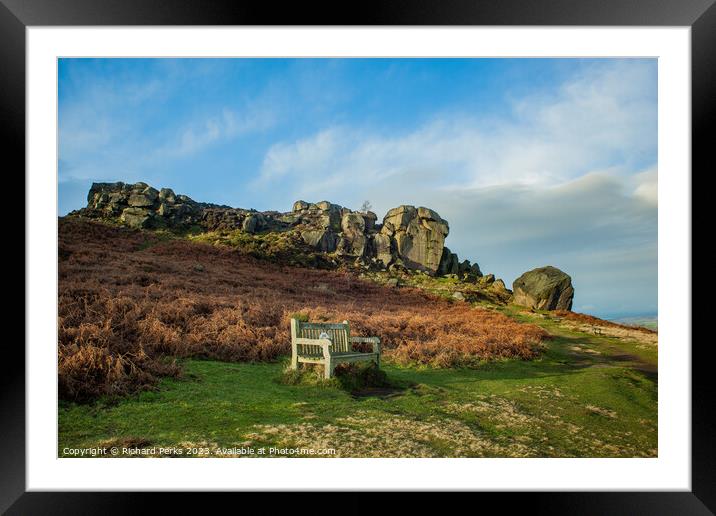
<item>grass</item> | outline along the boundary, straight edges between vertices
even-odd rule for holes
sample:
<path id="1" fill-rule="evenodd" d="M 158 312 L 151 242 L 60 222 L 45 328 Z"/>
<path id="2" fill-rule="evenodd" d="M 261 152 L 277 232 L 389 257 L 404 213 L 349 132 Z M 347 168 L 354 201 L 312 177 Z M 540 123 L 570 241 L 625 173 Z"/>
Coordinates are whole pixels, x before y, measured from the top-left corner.
<path id="1" fill-rule="evenodd" d="M 169 449 L 169 454 L 186 456 L 191 449 L 213 456 L 241 454 L 236 448 L 271 454 L 272 448 L 334 449 L 336 456 L 379 457 L 653 457 L 657 455 L 657 378 L 648 368 L 655 366 L 654 357 L 646 353 L 626 362 L 621 357 L 634 351 L 632 345 L 600 336 L 561 334 L 550 340 L 542 357 L 533 361 L 508 360 L 486 363 L 479 368 L 451 369 L 400 366 L 393 363 L 382 365 L 391 387 L 358 392 L 337 382 L 282 382 L 286 360 L 270 363 L 234 363 L 189 359 L 182 361 L 183 377 L 162 379 L 157 389 L 116 400 L 105 398 L 91 404 L 60 403 L 58 455 L 66 457 L 65 448 L 127 446 L 146 450 Z M 540 323 L 553 331 L 555 323 L 545 320 Z"/>

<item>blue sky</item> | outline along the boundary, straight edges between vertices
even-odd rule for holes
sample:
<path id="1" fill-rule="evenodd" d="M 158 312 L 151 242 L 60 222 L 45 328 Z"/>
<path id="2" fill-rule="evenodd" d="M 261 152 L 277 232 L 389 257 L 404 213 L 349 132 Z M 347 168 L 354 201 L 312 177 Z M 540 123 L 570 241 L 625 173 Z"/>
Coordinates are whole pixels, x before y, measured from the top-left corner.
<path id="1" fill-rule="evenodd" d="M 451 223 L 447 246 L 510 284 L 521 272 L 550 263 L 571 274 L 576 289 L 574 309 L 602 315 L 657 311 L 657 62 L 649 59 L 61 59 L 59 63 L 59 215 L 83 206 L 92 181 L 143 181 L 158 187 L 170 187 L 197 200 L 247 208 L 289 210 L 294 200 L 327 200 L 356 209 L 367 199 L 381 218 L 389 208 L 405 203 L 432 207 Z"/>

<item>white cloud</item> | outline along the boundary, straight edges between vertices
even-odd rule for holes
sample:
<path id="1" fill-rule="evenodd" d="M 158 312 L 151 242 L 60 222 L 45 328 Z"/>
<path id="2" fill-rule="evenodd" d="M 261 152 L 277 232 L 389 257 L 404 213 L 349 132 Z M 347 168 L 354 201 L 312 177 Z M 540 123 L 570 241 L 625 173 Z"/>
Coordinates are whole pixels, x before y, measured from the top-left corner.
<path id="1" fill-rule="evenodd" d="M 363 129 L 340 126 L 331 127 L 298 141 L 276 143 L 266 154 L 258 185 L 266 185 L 275 180 L 296 182 L 297 189 L 307 195 L 326 195 L 326 188 L 337 192 L 344 185 L 367 186 L 400 175 L 420 175 L 420 184 L 404 185 L 408 189 L 463 187 L 485 187 L 512 184 L 543 186 L 558 184 L 597 170 L 609 169 L 620 174 L 628 174 L 656 155 L 656 118 L 655 99 L 651 93 L 655 86 L 650 67 L 642 63 L 618 63 L 591 68 L 562 86 L 555 96 L 524 98 L 514 102 L 510 120 L 479 120 L 466 113 L 460 116 L 440 116 L 409 132 L 398 135 L 370 133 Z"/>
<path id="2" fill-rule="evenodd" d="M 657 167 L 652 167 L 645 171 L 634 175 L 634 181 L 636 185 L 634 191 L 635 196 L 654 205 L 657 205 L 658 199 L 658 174 Z"/>
<path id="3" fill-rule="evenodd" d="M 175 158 L 195 154 L 216 143 L 229 140 L 247 134 L 264 130 L 272 126 L 275 121 L 275 115 L 271 110 L 267 109 L 258 110 L 254 108 L 248 108 L 241 113 L 225 107 L 221 113 L 207 118 L 201 122 L 188 125 L 180 130 L 177 137 L 172 137 L 155 152 L 151 154 L 153 158 Z"/>

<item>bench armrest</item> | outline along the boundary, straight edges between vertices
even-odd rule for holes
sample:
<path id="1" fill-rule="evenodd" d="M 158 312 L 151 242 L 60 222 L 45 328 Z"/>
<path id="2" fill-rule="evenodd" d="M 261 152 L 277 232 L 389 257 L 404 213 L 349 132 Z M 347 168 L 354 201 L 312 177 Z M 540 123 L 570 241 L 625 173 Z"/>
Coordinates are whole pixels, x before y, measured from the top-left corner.
<path id="1" fill-rule="evenodd" d="M 324 358 L 330 358 L 330 352 L 329 348 L 334 343 L 329 339 L 321 339 L 299 338 L 295 338 L 293 342 L 297 345 L 302 345 L 321 346 L 323 353 Z"/>
<path id="2" fill-rule="evenodd" d="M 380 353 L 380 338 L 376 337 L 350 337 L 350 343 L 372 343 L 373 347 L 373 352 Z"/>

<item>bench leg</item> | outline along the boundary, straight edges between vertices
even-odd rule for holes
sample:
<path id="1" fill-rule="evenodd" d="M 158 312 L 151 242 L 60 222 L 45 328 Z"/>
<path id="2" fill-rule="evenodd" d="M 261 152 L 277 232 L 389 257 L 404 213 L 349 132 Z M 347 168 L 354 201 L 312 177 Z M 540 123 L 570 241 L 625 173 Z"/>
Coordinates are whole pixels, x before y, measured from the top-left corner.
<path id="1" fill-rule="evenodd" d="M 327 360 L 325 363 L 324 376 L 325 379 L 330 379 L 333 373 L 334 365 L 332 361 Z"/>
<path id="2" fill-rule="evenodd" d="M 298 357 L 295 353 L 293 356 L 292 354 L 291 365 L 291 369 L 296 370 L 298 369 Z"/>

